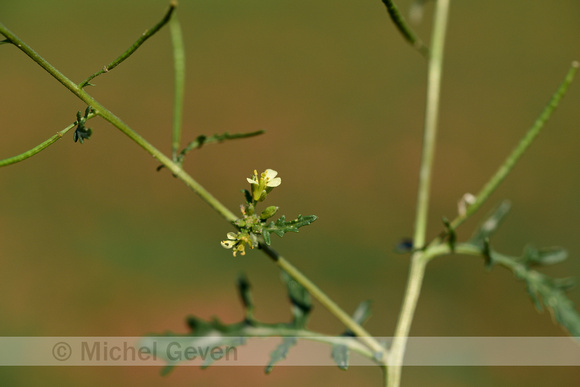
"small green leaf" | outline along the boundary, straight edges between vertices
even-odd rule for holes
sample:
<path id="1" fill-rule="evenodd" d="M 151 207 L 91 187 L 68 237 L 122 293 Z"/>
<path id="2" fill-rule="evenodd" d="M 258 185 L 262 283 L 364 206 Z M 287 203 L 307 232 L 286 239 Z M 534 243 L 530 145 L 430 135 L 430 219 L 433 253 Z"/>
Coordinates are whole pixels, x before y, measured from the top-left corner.
<path id="1" fill-rule="evenodd" d="M 253 320 L 253 310 L 254 306 L 251 294 L 251 286 L 246 276 L 243 273 L 238 276 L 237 284 L 240 295 L 244 308 L 247 322 Z"/>
<path id="2" fill-rule="evenodd" d="M 276 363 L 286 358 L 289 351 L 292 346 L 296 345 L 297 341 L 296 337 L 285 337 L 282 342 L 270 355 L 271 359 L 266 368 L 264 373 L 268 374 L 272 371 L 275 364 Z"/>
<path id="3" fill-rule="evenodd" d="M 488 256 L 490 261 L 494 264 L 503 266 L 512 271 L 516 278 L 523 280 L 527 291 L 536 309 L 540 312 L 546 309 L 550 312 L 555 320 L 573 336 L 580 337 L 580 314 L 573 303 L 568 297 L 565 292 L 571 288 L 575 283 L 572 278 L 555 279 L 548 276 L 531 268 L 531 266 L 541 264 L 550 264 L 561 262 L 566 256 L 565 250 L 559 248 L 537 249 L 527 246 L 520 257 L 513 257 L 501 254 L 491 249 L 487 243 L 487 254 L 484 250 L 481 255 Z M 479 247 L 471 245 L 471 247 Z"/>
<path id="4" fill-rule="evenodd" d="M 92 111 L 92 107 L 88 106 L 85 111 L 84 117 L 81 117 L 81 112 L 77 111 L 76 115 L 77 119 L 76 123 L 77 127 L 73 135 L 74 142 L 80 141 L 81 145 L 85 139 L 89 139 L 92 133 L 92 129 L 84 127 L 89 115 Z"/>
<path id="5" fill-rule="evenodd" d="M 456 251 L 455 250 L 455 245 L 457 238 L 456 232 L 455 231 L 451 226 L 450 221 L 445 217 L 444 216 L 442 220 L 443 222 L 447 233 L 448 243 L 452 252 Z"/>
<path id="6" fill-rule="evenodd" d="M 262 233 L 264 240 L 265 244 L 269 246 L 271 243 L 270 233 L 267 229 L 263 229 L 262 232 Z"/>
<path id="7" fill-rule="evenodd" d="M 338 344 L 333 344 L 331 354 L 332 358 L 336 363 L 340 370 L 347 370 L 349 365 L 349 351 L 347 346 Z"/>
<path id="8" fill-rule="evenodd" d="M 75 143 L 78 140 L 82 145 L 84 141 L 84 140 L 90 138 L 92 134 L 92 129 L 90 128 L 81 128 L 79 124 L 73 135 L 73 139 Z"/>
<path id="9" fill-rule="evenodd" d="M 547 248 L 537 249 L 531 246 L 527 246 L 525 247 L 522 259 L 529 266 L 535 266 L 540 265 L 544 266 L 551 265 L 562 262 L 566 259 L 568 254 L 566 250 L 559 247 L 553 247 Z"/>
<path id="10" fill-rule="evenodd" d="M 340 344 L 333 344 L 332 347 L 331 355 L 333 359 L 341 370 L 347 370 L 349 362 L 349 351 L 347 346 Z M 355 311 L 353 315 L 353 320 L 361 325 L 369 318 L 371 313 L 370 309 L 371 301 L 367 300 L 360 303 Z M 341 336 L 355 336 L 349 329 Z"/>
<path id="11" fill-rule="evenodd" d="M 274 215 L 278 211 L 278 207 L 276 206 L 269 206 L 261 213 L 260 218 L 262 220 L 266 220 Z"/>
<path id="12" fill-rule="evenodd" d="M 285 216 L 283 215 L 275 222 L 271 222 L 262 229 L 264 229 L 279 236 L 279 237 L 283 237 L 285 233 L 290 232 L 298 232 L 299 228 L 310 224 L 318 218 L 314 215 L 304 216 L 300 215 L 295 219 L 287 222 Z"/>
<path id="13" fill-rule="evenodd" d="M 495 232 L 504 220 L 508 213 L 511 207 L 511 203 L 505 199 L 494 211 L 478 228 L 470 239 L 469 242 L 474 245 L 482 247 L 484 245 L 486 238 L 490 238 Z"/>
<path id="14" fill-rule="evenodd" d="M 301 328 L 305 328 L 310 313 L 312 308 L 312 302 L 311 297 L 307 290 L 290 276 L 286 272 L 282 271 L 281 274 L 283 280 L 286 284 L 290 301 L 292 305 L 292 311 L 294 318 L 293 323 L 293 327 L 300 329 Z"/>
<path id="15" fill-rule="evenodd" d="M 164 367 L 163 368 L 161 371 L 161 376 L 166 376 L 170 374 L 173 370 L 175 366 L 173 365 L 168 365 Z"/>
<path id="16" fill-rule="evenodd" d="M 526 290 L 532 301 L 534 305 L 534 306 L 538 312 L 542 312 L 543 310 L 542 302 L 540 300 L 538 296 L 538 292 L 534 284 L 530 282 L 526 282 Z"/>
<path id="17" fill-rule="evenodd" d="M 552 283 L 554 287 L 561 290 L 565 292 L 575 287 L 577 283 L 576 279 L 571 277 L 567 277 L 569 278 L 564 278 L 552 279 Z"/>
<path id="18" fill-rule="evenodd" d="M 365 300 L 358 305 L 354 313 L 353 314 L 353 320 L 354 320 L 360 325 L 361 325 L 370 317 L 371 313 L 371 305 L 372 301 L 370 300 Z"/>
<path id="19" fill-rule="evenodd" d="M 247 203 L 252 203 L 253 201 L 252 195 L 251 194 L 247 189 L 243 189 L 242 191 L 244 194 L 245 199 Z"/>

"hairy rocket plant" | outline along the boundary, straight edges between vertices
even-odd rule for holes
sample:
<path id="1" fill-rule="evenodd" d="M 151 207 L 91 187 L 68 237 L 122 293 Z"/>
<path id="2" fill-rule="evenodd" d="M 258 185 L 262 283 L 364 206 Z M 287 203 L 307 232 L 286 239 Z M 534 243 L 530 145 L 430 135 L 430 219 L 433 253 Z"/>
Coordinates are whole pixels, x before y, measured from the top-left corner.
<path id="1" fill-rule="evenodd" d="M 348 313 L 288 260 L 272 248 L 272 234 L 281 237 L 315 221 L 316 215 L 289 217 L 278 215 L 279 207 L 272 203 L 270 194 L 283 183 L 276 170 L 268 169 L 260 173 L 256 170 L 245 180 L 250 186 L 242 190 L 243 198 L 239 216 L 231 211 L 193 178 L 182 166 L 187 153 L 209 144 L 252 137 L 263 134 L 262 130 L 246 133 L 199 135 L 182 148 L 182 120 L 185 73 L 185 56 L 181 28 L 175 13 L 177 2 L 173 1 L 159 22 L 139 36 L 135 43 L 114 60 L 79 83 L 71 81 L 5 26 L 0 23 L 1 50 L 11 47 L 21 51 L 45 70 L 86 105 L 85 113 L 77 112 L 75 121 L 32 149 L 0 161 L 0 167 L 17 163 L 37 154 L 63 137 L 75 127 L 71 140 L 82 143 L 93 136 L 93 130 L 87 126 L 90 119 L 100 117 L 110 123 L 159 162 L 158 170 L 166 169 L 195 193 L 230 224 L 220 246 L 242 256 L 252 249 L 264 253 L 281 271 L 291 308 L 291 320 L 274 323 L 261 322 L 255 317 L 250 282 L 243 273 L 236 281 L 243 308 L 243 315 L 236 323 L 226 324 L 216 318 L 209 321 L 195 316 L 187 317 L 189 331 L 184 334 L 162 333 L 163 338 L 188 344 L 203 343 L 209 338 L 215 346 L 238 348 L 254 337 L 280 337 L 280 344 L 272 350 L 265 372 L 269 373 L 296 346 L 298 339 L 315 340 L 329 345 L 328 354 L 341 370 L 349 369 L 350 353 L 358 353 L 382 369 L 384 386 L 396 387 L 400 385 L 406 347 L 427 264 L 437 257 L 453 254 L 478 257 L 483 260 L 487 269 L 503 267 L 511 271 L 524 286 L 534 306 L 540 311 L 547 309 L 558 323 L 573 336 L 580 336 L 580 315 L 566 292 L 575 283 L 569 278 L 553 278 L 537 270 L 543 266 L 556 264 L 567 258 L 566 250 L 557 247 L 541 248 L 526 245 L 519 256 L 503 254 L 495 249 L 493 239 L 511 206 L 508 201 L 502 202 L 475 230 L 469 239 L 461 240 L 456 230 L 478 211 L 507 176 L 542 129 L 566 92 L 579 67 L 579 63 L 574 60 L 564 79 L 534 123 L 479 192 L 465 194 L 459 201 L 457 217 L 443 219 L 440 233 L 430 241 L 426 239 L 427 217 L 436 137 L 446 29 L 450 0 L 435 1 L 431 40 L 429 46 L 411 29 L 393 1 L 382 0 L 389 16 L 405 40 L 416 49 L 428 65 L 427 98 L 416 210 L 414 235 L 400 244 L 398 251 L 411 254 L 408 281 L 392 344 L 387 345 L 376 338 L 362 326 L 371 314 L 371 301 L 363 300 L 352 314 Z M 86 91 L 95 79 L 112 71 L 168 23 L 170 28 L 174 65 L 174 99 L 170 154 L 165 155 Z M 345 326 L 338 332 L 315 332 L 308 327 L 315 300 Z M 151 346 L 167 363 L 164 374 L 183 360 L 184 356 L 167 356 L 166 348 L 144 336 L 142 344 Z M 242 177 L 232 176 L 232 181 L 243 181 Z M 211 358 L 203 366 L 211 365 Z M 288 190 L 298 190 L 289 185 Z"/>

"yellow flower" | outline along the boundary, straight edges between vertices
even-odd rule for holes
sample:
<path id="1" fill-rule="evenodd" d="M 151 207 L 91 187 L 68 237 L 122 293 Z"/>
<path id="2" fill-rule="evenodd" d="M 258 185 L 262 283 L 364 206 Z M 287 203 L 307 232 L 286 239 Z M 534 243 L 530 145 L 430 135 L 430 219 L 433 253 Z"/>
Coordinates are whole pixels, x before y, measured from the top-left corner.
<path id="1" fill-rule="evenodd" d="M 248 244 L 251 249 L 258 245 L 258 239 L 254 234 L 245 232 L 233 233 L 235 232 L 228 232 L 227 235 L 227 240 L 220 241 L 223 248 L 229 249 L 233 249 L 233 256 L 235 257 L 238 252 L 242 255 L 245 255 L 245 245 Z"/>
<path id="2" fill-rule="evenodd" d="M 258 174 L 255 169 L 253 177 L 246 180 L 251 184 L 252 194 L 252 198 L 256 201 L 263 201 L 266 197 L 267 193 L 269 193 L 273 188 L 278 187 L 281 183 L 281 178 L 277 176 L 278 172 L 274 170 L 270 169 L 266 169 L 258 179 Z"/>
<path id="3" fill-rule="evenodd" d="M 221 245 L 225 248 L 230 249 L 234 247 L 235 245 L 239 243 L 238 239 L 237 234 L 233 232 L 228 232 L 227 235 L 228 240 L 221 241 Z"/>

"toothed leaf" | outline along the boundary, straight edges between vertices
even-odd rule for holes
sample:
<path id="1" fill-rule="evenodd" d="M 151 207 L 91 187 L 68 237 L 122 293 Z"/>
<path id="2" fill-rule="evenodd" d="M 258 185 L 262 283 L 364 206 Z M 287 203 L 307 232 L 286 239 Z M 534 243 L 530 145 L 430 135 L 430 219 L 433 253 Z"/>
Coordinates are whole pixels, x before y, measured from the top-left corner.
<path id="1" fill-rule="evenodd" d="M 270 355 L 270 361 L 265 369 L 265 373 L 268 374 L 272 371 L 275 364 L 286 358 L 287 355 L 291 347 L 297 344 L 297 339 L 294 337 L 285 337 L 282 342 Z"/>
<path id="2" fill-rule="evenodd" d="M 299 228 L 310 224 L 318 218 L 314 215 L 305 216 L 299 215 L 295 220 L 286 221 L 284 214 L 275 222 L 271 221 L 270 223 L 263 227 L 264 231 L 278 235 L 279 237 L 283 237 L 285 233 L 290 232 L 298 232 Z M 265 243 L 269 244 L 268 242 Z"/>

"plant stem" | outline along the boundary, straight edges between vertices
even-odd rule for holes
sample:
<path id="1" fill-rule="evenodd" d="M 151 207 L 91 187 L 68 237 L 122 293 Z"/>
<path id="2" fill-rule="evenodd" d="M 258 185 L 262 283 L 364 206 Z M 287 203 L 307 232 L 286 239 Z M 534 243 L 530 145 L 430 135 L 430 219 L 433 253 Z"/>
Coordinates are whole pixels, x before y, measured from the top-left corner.
<path id="1" fill-rule="evenodd" d="M 170 4 L 170 6 L 164 17 L 155 25 L 151 28 L 146 30 L 137 40 L 134 44 L 116 59 L 112 62 L 80 83 L 79 86 L 81 89 L 89 85 L 91 80 L 98 76 L 111 70 L 121 63 L 134 53 L 143 43 L 161 29 L 171 18 L 171 16 L 177 6 L 177 1 L 173 0 Z"/>
<path id="2" fill-rule="evenodd" d="M 422 56 L 428 59 L 429 55 L 429 49 L 417 36 L 402 16 L 399 11 L 397 7 L 392 0 L 382 0 L 387 9 L 388 13 L 396 27 L 403 36 L 413 47 L 417 49 Z"/>
<path id="3" fill-rule="evenodd" d="M 422 156 L 420 169 L 417 205 L 417 211 L 413 244 L 418 249 L 425 244 L 432 167 L 433 165 L 437 127 L 437 119 L 439 108 L 439 101 L 444 45 L 449 5 L 450 0 L 437 0 L 435 9 L 431 48 L 431 55 L 429 59 L 428 85 L 425 124 Z M 388 370 L 388 387 L 396 387 L 400 385 L 402 366 L 408 336 L 420 292 L 426 264 L 426 260 L 423 252 L 419 250 L 412 255 L 408 282 L 393 342 Z"/>
<path id="4" fill-rule="evenodd" d="M 366 345 L 376 354 L 378 361 L 383 362 L 386 360 L 387 352 L 385 348 L 376 341 L 372 335 L 368 332 L 322 291 L 319 287 L 306 277 L 288 261 L 282 256 L 265 244 L 261 242 L 260 247 L 278 266 L 292 277 L 301 285 L 328 310 L 334 315 Z"/>
<path id="5" fill-rule="evenodd" d="M 174 93 L 173 116 L 172 145 L 172 160 L 177 161 L 178 154 L 180 146 L 182 127 L 183 105 L 185 86 L 185 53 L 182 35 L 181 27 L 177 17 L 173 17 L 169 24 L 173 48 L 174 68 Z"/>
<path id="6" fill-rule="evenodd" d="M 0 167 L 6 166 L 22 161 L 35 155 L 54 143 L 65 135 L 66 133 L 77 125 L 77 121 L 57 133 L 45 141 L 33 148 L 27 151 L 15 156 L 0 160 Z M 87 116 L 87 120 L 93 118 L 96 114 L 91 113 Z"/>
<path id="7" fill-rule="evenodd" d="M 567 73 L 564 80 L 560 85 L 540 115 L 518 144 L 508 156 L 504 162 L 476 196 L 476 201 L 468 207 L 465 215 L 458 217 L 451 222 L 451 228 L 454 229 L 476 212 L 497 188 L 513 168 L 538 135 L 565 94 L 574 77 L 580 66 L 580 62 L 574 61 Z"/>
<path id="8" fill-rule="evenodd" d="M 121 120 L 77 85 L 61 73 L 2 24 L 0 22 L 0 32 L 5 36 L 15 45 L 43 68 L 80 99 L 93 108 L 95 114 L 100 116 L 108 121 L 149 153 L 181 180 L 229 222 L 235 221 L 238 218 L 203 187 L 198 183 L 178 165 L 153 146 Z"/>

